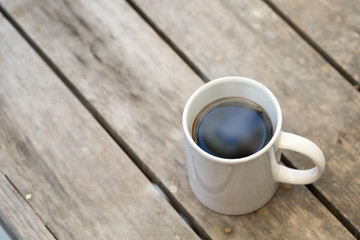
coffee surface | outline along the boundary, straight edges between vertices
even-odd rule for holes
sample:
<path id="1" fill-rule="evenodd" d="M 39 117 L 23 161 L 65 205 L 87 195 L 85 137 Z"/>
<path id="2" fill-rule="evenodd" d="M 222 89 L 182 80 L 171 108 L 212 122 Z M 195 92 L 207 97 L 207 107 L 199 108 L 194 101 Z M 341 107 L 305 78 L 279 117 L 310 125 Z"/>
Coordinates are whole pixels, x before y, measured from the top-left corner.
<path id="1" fill-rule="evenodd" d="M 222 98 L 211 103 L 202 109 L 195 119 L 192 130 L 192 137 L 201 149 L 213 155 L 222 158 L 233 159 L 245 157 L 253 154 L 262 149 L 270 140 L 273 134 L 273 128 L 271 120 L 265 110 L 259 105 L 247 99 L 238 97 L 233 97 L 229 98 Z"/>

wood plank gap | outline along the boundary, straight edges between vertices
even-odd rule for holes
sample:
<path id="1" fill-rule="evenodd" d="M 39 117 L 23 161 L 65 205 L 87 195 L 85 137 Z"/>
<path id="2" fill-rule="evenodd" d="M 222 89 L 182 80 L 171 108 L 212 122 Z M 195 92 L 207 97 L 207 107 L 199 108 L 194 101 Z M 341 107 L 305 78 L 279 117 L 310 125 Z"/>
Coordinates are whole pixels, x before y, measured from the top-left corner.
<path id="1" fill-rule="evenodd" d="M 263 0 L 263 2 L 269 6 L 273 11 L 291 27 L 302 39 L 306 42 L 327 62 L 340 74 L 357 90 L 360 92 L 360 83 L 359 83 L 338 63 L 323 49 L 312 39 L 298 26 L 282 11 L 270 0 Z"/>
<path id="2" fill-rule="evenodd" d="M 152 183 L 156 185 L 155 189 L 160 192 L 161 196 L 168 201 L 180 216 L 193 230 L 201 239 L 210 240 L 212 239 L 206 232 L 177 199 L 173 195 L 153 172 L 138 156 L 135 152 L 111 126 L 89 101 L 84 96 L 56 65 L 41 49 L 37 44 L 14 19 L 0 2 L 0 11 L 18 32 L 35 51 L 48 66 L 60 79 L 71 92 L 90 113 L 101 126 L 110 136 L 116 143 L 129 157 L 147 178 Z M 26 200 L 20 193 L 14 184 L 7 178 L 11 184 L 22 197 Z M 53 236 L 57 239 L 56 235 L 51 230 L 48 226 L 44 224 Z M 43 223 L 43 220 L 40 218 Z"/>
<path id="3" fill-rule="evenodd" d="M 58 238 L 55 234 L 53 230 L 51 230 L 51 228 L 47 225 L 46 224 L 44 225 L 46 229 L 50 232 L 55 239 L 58 240 Z"/>
<path id="4" fill-rule="evenodd" d="M 49 232 L 56 240 L 58 239 L 54 233 L 45 223 L 43 219 L 41 217 L 35 210 L 33 207 L 22 194 L 13 182 L 6 174 L 2 174 L 9 183 L 14 189 L 16 191 L 32 210 L 37 217 Z M 5 230 L 11 238 L 12 239 L 16 239 L 14 235 L 12 234 L 11 230 L 7 229 L 5 222 L 3 226 Z"/>
<path id="5" fill-rule="evenodd" d="M 356 228 L 333 204 L 319 191 L 317 187 L 316 187 L 312 184 L 307 184 L 309 185 L 305 185 L 310 192 L 325 206 L 328 210 L 353 236 L 358 240 L 360 240 L 360 233 Z M 282 154 L 281 159 L 285 166 L 292 168 L 297 169 L 292 163 L 286 156 Z"/>
<path id="6" fill-rule="evenodd" d="M 158 27 L 157 26 L 154 21 L 151 20 L 149 16 L 146 15 L 136 3 L 131 0 L 126 0 L 126 1 L 139 15 L 160 37 L 160 38 L 168 44 L 180 57 L 194 72 L 196 74 L 205 82 L 209 82 L 210 80 L 197 66 L 171 39 Z"/>
<path id="7" fill-rule="evenodd" d="M 10 179 L 7 175 L 3 174 L 3 175 L 9 183 L 21 197 L 27 204 L 30 207 L 34 213 L 40 220 L 43 224 L 45 227 L 45 223 L 41 217 L 35 210 L 32 206 L 22 194 L 16 186 Z"/>

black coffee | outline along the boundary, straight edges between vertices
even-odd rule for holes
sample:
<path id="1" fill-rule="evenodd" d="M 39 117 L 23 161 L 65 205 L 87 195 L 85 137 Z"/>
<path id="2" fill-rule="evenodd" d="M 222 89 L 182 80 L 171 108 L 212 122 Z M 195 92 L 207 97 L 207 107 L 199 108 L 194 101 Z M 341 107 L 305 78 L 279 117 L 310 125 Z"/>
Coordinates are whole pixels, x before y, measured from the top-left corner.
<path id="1" fill-rule="evenodd" d="M 217 100 L 204 107 L 195 119 L 192 129 L 192 136 L 196 143 L 205 151 L 215 156 L 225 158 L 232 159 L 245 157 L 257 152 L 265 146 L 270 140 L 273 134 L 273 126 L 270 118 L 264 109 L 259 105 L 247 99 L 238 97 L 231 97 Z"/>

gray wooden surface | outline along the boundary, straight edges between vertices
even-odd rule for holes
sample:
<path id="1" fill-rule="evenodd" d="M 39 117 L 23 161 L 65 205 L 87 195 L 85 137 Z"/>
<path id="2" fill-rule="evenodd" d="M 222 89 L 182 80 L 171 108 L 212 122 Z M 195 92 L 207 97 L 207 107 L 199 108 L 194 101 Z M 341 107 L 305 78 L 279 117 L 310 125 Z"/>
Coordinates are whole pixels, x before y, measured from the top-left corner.
<path id="1" fill-rule="evenodd" d="M 20 194 L 16 190 L 1 172 L 0 173 L 0 223 L 6 223 L 5 227 L 11 231 L 11 237 L 18 239 L 30 240 L 51 239 L 55 239 L 41 221 L 41 220 Z M 1 239 L 5 238 L 5 234 L 2 238 L 2 234 L 0 234 L 0 239 Z"/>
<path id="2" fill-rule="evenodd" d="M 334 206 L 340 213 L 353 224 L 358 233 L 360 229 L 360 217 L 359 210 L 360 188 L 360 172 L 359 162 L 360 142 L 360 93 L 354 88 L 315 51 L 305 42 L 282 20 L 265 4 L 260 1 L 221 1 L 205 4 L 201 1 L 160 1 L 136 0 L 137 4 L 160 29 L 176 44 L 207 77 L 211 79 L 227 75 L 238 75 L 250 77 L 259 80 L 269 87 L 277 97 L 283 110 L 284 130 L 298 134 L 313 140 L 323 150 L 327 160 L 327 165 L 325 173 L 314 185 Z M 308 166 L 301 156 L 287 152 L 286 156 L 298 167 Z M 359 56 L 355 51 L 353 55 L 359 61 Z M 164 11 L 157 11 L 160 7 L 168 10 Z"/>
<path id="3" fill-rule="evenodd" d="M 345 239 L 352 239 L 351 235 L 331 213 L 303 186 L 297 186 L 289 190 L 280 189 L 270 203 L 255 213 L 243 216 L 223 216 L 206 209 L 193 197 L 187 181 L 181 125 L 182 109 L 187 99 L 203 82 L 179 57 L 141 18 L 127 3 L 112 1 L 94 1 L 90 4 L 74 1 L 1 1 L 12 15 L 76 87 L 97 110 L 114 132 L 118 141 L 125 141 L 149 171 L 156 176 L 174 197 L 209 236 L 215 239 L 330 239 L 340 235 Z M 233 74 L 249 76 L 259 80 L 268 85 L 278 96 L 284 108 L 285 128 L 314 139 L 313 134 L 324 128 L 318 112 L 325 114 L 325 120 L 330 118 L 325 96 L 317 97 L 316 91 L 330 84 L 330 90 L 335 91 L 331 86 L 341 87 L 338 99 L 353 98 L 352 104 L 356 106 L 357 93 L 350 87 L 313 51 L 292 33 L 264 4 L 248 6 L 251 18 L 243 17 L 238 13 L 229 11 L 237 7 L 201 3 L 196 1 L 187 1 L 183 3 L 167 2 L 141 2 L 141 6 L 187 55 L 211 78 Z M 315 139 L 321 148 L 327 147 L 324 138 Z M 270 28 L 269 32 L 256 31 L 257 28 Z M 231 235 L 224 232 L 229 226 L 232 230 Z M 308 129 L 303 126 L 302 122 L 310 122 Z M 307 106 L 310 100 L 315 101 L 314 106 Z M 300 114 L 300 110 L 310 112 L 310 116 L 306 114 Z M 294 40 L 294 45 L 286 45 L 289 40 Z M 301 58 L 293 59 L 293 52 Z M 313 69 L 305 66 L 314 64 Z M 167 11 L 155 12 L 161 8 Z M 292 74 L 293 69 L 300 71 Z"/>
<path id="4" fill-rule="evenodd" d="M 301 0 L 288 1 L 284 0 L 272 0 L 280 10 L 285 14 L 303 31 L 312 39 L 345 70 L 360 84 L 360 60 L 359 56 L 360 52 L 360 1 L 326 0 L 321 1 Z"/>
<path id="5" fill-rule="evenodd" d="M 157 191 L 143 174 L 82 105 L 4 18 L 0 16 L 0 86 L 0 147 L 0 169 L 12 182 L 31 207 L 25 205 L 19 195 L 8 190 L 9 186 L 0 175 L 0 197 L 1 203 L 0 210 L 1 218 L 16 236 L 30 235 L 24 239 L 52 238 L 40 223 L 40 219 L 58 239 L 197 239 L 197 236 L 181 217 Z M 34 227 L 33 231 L 28 230 L 29 226 Z M 39 216 L 37 220 L 35 214 Z"/>
<path id="6" fill-rule="evenodd" d="M 5 230 L 3 227 L 3 226 L 0 225 L 0 239 L 5 240 L 11 240 L 11 239 L 9 235 Z"/>

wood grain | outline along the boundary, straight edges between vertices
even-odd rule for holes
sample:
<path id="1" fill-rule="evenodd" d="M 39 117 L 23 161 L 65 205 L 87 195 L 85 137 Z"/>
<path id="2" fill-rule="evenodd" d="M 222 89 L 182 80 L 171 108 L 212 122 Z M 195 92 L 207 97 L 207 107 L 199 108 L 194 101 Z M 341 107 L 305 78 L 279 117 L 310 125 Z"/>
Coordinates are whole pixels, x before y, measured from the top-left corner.
<path id="1" fill-rule="evenodd" d="M 0 93 L 0 168 L 9 178 L 35 211 L 58 239 L 198 239 L 197 235 L 192 230 L 170 205 L 156 190 L 143 174 L 73 95 L 4 18 L 0 17 L 0 80 L 1 84 Z M 0 208 L 1 218 L 12 226 L 11 230 L 21 232 L 22 227 L 32 223 L 24 211 L 25 218 L 15 223 L 12 215 L 21 216 L 17 213 L 5 208 L 12 202 L 6 201 Z M 2 199 L 12 198 L 9 192 L 1 192 Z M 5 187 L 2 180 L 0 191 Z"/>
<path id="2" fill-rule="evenodd" d="M 323 0 L 324 1 L 296 0 L 292 1 L 278 0 L 273 0 L 274 4 L 303 31 L 312 39 L 324 50 L 360 84 L 360 34 L 360 6 L 359 1 Z"/>
<path id="3" fill-rule="evenodd" d="M 30 239 L 34 240 L 47 239 L 55 239 L 41 221 L 40 219 L 23 198 L 9 182 L 4 175 L 0 173 L 0 223 L 6 222 L 6 227 L 10 232 L 12 238 L 19 239 Z"/>
<path id="4" fill-rule="evenodd" d="M 204 4 L 200 1 L 179 1 L 173 2 L 159 1 L 155 4 L 147 0 L 136 0 L 137 4 L 149 17 L 210 79 L 228 75 L 237 75 L 246 76 L 260 81 L 269 87 L 277 97 L 283 110 L 284 130 L 296 133 L 312 140 L 323 150 L 327 160 L 327 167 L 323 176 L 315 185 L 320 191 L 355 227 L 355 234 L 360 232 L 360 214 L 356 211 L 360 197 L 360 188 L 354 187 L 360 184 L 359 154 L 360 150 L 360 94 L 344 79 L 265 4 L 260 1 L 224 1 Z M 287 152 L 286 154 L 297 167 L 305 167 L 303 158 L 298 155 Z M 358 57 L 355 50 L 354 54 Z"/>
<path id="5" fill-rule="evenodd" d="M 105 119 L 116 132 L 166 187 L 173 196 L 190 214 L 193 219 L 214 239 L 330 239 L 334 236 L 342 236 L 346 239 L 353 238 L 346 230 L 304 186 L 298 186 L 289 191 L 280 189 L 270 203 L 256 213 L 243 216 L 226 216 L 217 214 L 205 208 L 193 196 L 187 181 L 181 122 L 182 109 L 189 96 L 203 83 L 187 66 L 124 1 L 93 1 L 89 4 L 81 1 L 28 1 L 2 1 L 13 16 L 80 91 Z M 197 50 L 190 45 L 185 46 L 196 53 L 204 50 Z M 182 28 L 177 23 L 168 28 Z M 225 229 L 232 228 L 231 234 L 225 233 Z M 168 5 L 170 13 L 177 11 Z M 155 4 L 159 9 L 166 9 L 164 2 L 164 8 Z M 195 31 L 202 32 L 201 27 Z M 249 62 L 251 56 L 247 55 Z M 185 8 L 183 13 L 189 10 Z"/>

